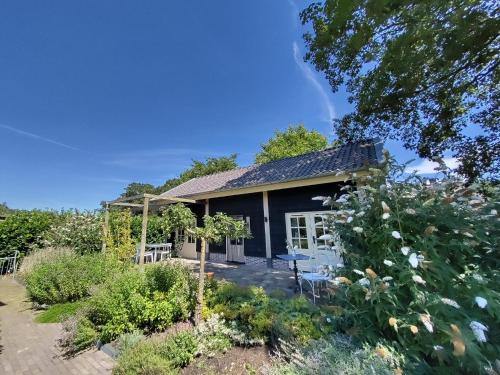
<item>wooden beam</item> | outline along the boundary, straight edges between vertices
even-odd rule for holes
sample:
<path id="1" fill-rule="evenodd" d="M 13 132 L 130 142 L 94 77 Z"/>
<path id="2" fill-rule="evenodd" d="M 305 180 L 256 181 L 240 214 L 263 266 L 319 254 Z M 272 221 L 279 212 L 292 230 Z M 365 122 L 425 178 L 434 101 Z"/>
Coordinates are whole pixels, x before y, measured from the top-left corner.
<path id="1" fill-rule="evenodd" d="M 189 203 L 196 203 L 196 200 L 186 198 L 172 197 L 157 196 L 156 198 L 152 199 L 152 201 L 164 201 L 162 200 L 174 202 Z"/>
<path id="2" fill-rule="evenodd" d="M 109 206 L 107 203 L 105 206 L 104 218 L 103 233 L 102 251 L 103 253 L 106 252 L 106 248 L 107 244 L 106 242 L 108 237 L 109 229 Z"/>
<path id="3" fill-rule="evenodd" d="M 141 240 L 140 249 L 140 253 L 139 264 L 142 268 L 144 264 L 144 259 L 146 243 L 147 233 L 148 214 L 149 206 L 149 202 L 150 198 L 148 197 L 144 197 L 143 215 L 142 222 Z"/>
<path id="4" fill-rule="evenodd" d="M 115 206 L 133 207 L 143 207 L 143 204 L 130 203 L 124 202 L 118 202 L 116 203 L 110 203 L 110 205 Z"/>

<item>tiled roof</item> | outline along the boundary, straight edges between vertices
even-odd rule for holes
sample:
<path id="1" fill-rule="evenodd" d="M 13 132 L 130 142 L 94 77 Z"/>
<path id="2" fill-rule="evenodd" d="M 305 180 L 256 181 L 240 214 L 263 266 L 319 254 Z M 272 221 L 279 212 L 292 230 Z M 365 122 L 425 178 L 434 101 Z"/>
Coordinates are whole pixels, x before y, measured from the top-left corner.
<path id="1" fill-rule="evenodd" d="M 230 190 L 255 186 L 264 185 L 331 175 L 341 172 L 348 172 L 379 164 L 381 158 L 382 142 L 367 141 L 347 144 L 336 148 L 330 148 L 320 151 L 274 161 L 259 165 L 254 165 L 192 179 L 162 194 L 162 196 L 187 197 L 210 192 Z"/>

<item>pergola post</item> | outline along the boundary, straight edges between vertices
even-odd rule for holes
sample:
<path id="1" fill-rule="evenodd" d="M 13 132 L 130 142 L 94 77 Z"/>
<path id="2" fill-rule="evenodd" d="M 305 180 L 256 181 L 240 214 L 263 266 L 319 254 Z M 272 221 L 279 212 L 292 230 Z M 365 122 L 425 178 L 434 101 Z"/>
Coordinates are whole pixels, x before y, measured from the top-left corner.
<path id="1" fill-rule="evenodd" d="M 147 233 L 148 214 L 149 208 L 149 202 L 150 198 L 146 196 L 144 199 L 143 211 L 142 226 L 141 236 L 140 251 L 139 265 L 142 267 L 144 264 L 144 259 L 146 243 Z"/>
<path id="2" fill-rule="evenodd" d="M 102 253 L 106 252 L 106 248 L 107 244 L 106 242 L 108 237 L 109 229 L 109 204 L 106 203 L 105 206 L 104 218 L 103 233 Z"/>

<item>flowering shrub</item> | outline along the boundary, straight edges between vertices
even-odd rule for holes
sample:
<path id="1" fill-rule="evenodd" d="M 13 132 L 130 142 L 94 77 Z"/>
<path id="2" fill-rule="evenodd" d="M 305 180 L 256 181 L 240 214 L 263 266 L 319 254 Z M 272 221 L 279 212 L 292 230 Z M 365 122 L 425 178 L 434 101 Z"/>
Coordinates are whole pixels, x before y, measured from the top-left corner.
<path id="1" fill-rule="evenodd" d="M 490 198 L 481 195 L 476 186 L 467 186 L 445 173 L 443 180 L 428 184 L 416 176 L 404 174 L 404 166 L 397 166 L 388 158 L 384 169 L 372 169 L 367 176 L 353 176 L 357 189 L 345 188 L 342 196 L 330 200 L 337 211 L 331 233 L 339 233 L 342 242 L 345 266 L 334 281 L 333 292 L 343 312 L 337 323 L 349 333 L 374 345 L 382 340 L 394 345 L 408 357 L 411 371 L 428 372 L 453 368 L 463 373 L 481 373 L 500 357 L 500 295 L 498 289 L 500 282 L 498 249 L 500 233 L 498 210 L 499 200 L 498 188 L 492 189 Z"/>
<path id="2" fill-rule="evenodd" d="M 58 247 L 67 247 L 72 248 L 78 253 L 95 252 L 101 250 L 102 242 L 102 226 L 100 216 L 91 212 L 80 212 L 76 211 L 66 213 L 63 222 L 57 225 L 53 225 L 47 235 L 47 241 L 49 246 Z"/>

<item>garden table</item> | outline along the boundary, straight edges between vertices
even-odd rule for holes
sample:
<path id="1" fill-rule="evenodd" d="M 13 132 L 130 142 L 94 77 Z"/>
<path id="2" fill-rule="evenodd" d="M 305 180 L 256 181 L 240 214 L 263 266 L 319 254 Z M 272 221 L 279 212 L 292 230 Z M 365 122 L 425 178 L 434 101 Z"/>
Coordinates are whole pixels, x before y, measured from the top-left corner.
<path id="1" fill-rule="evenodd" d="M 310 256 L 298 253 L 294 253 L 296 254 L 283 254 L 277 255 L 276 254 L 277 258 L 287 261 L 293 261 L 294 266 L 293 268 L 295 279 L 295 292 L 298 292 L 300 289 L 299 281 L 298 279 L 298 275 L 297 260 L 309 260 Z"/>
<path id="2" fill-rule="evenodd" d="M 171 244 L 169 243 L 155 243 L 153 244 L 146 244 L 146 248 L 151 249 L 154 253 L 153 262 L 156 262 L 157 260 L 158 251 L 163 252 L 167 252 L 168 255 L 170 253 L 168 253 L 171 249 Z"/>

